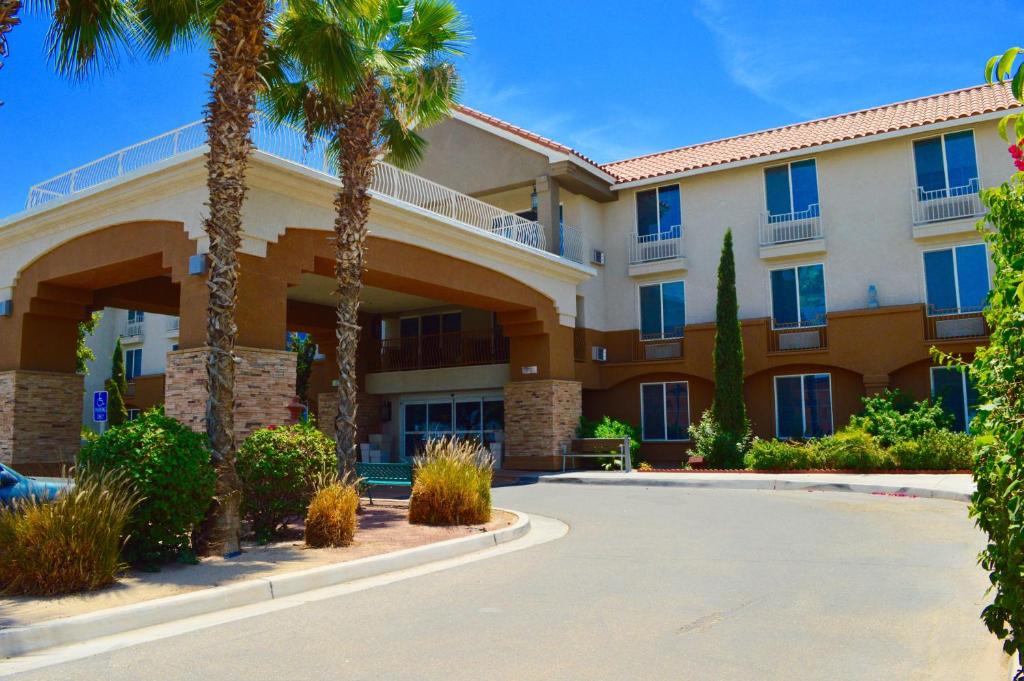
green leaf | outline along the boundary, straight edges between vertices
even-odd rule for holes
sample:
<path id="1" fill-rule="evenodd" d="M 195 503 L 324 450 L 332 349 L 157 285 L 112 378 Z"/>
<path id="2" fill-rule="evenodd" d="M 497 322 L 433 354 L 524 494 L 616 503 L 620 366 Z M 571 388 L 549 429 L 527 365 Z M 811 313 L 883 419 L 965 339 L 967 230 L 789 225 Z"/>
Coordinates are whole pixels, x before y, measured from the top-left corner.
<path id="1" fill-rule="evenodd" d="M 994 79 L 994 69 L 1000 58 L 1000 55 L 993 55 L 987 62 L 984 70 L 986 82 L 992 83 Z"/>
<path id="2" fill-rule="evenodd" d="M 1018 66 L 1018 68 L 1012 82 L 1011 89 L 1014 96 L 1017 100 L 1024 102 L 1024 64 Z"/>
<path id="3" fill-rule="evenodd" d="M 1005 52 L 999 61 L 997 75 L 1000 82 L 1007 78 L 1011 72 L 1013 63 L 1021 49 L 1018 47 L 1012 47 Z"/>

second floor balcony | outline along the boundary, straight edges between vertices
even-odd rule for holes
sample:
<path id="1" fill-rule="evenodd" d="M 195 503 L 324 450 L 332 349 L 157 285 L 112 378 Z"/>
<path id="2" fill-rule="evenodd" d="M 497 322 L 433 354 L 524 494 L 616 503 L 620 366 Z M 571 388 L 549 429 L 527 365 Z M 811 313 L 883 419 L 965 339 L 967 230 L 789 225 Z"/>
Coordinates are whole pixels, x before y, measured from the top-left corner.
<path id="1" fill-rule="evenodd" d="M 681 260 L 685 257 L 685 252 L 683 238 L 683 229 L 681 225 L 676 225 L 661 231 L 650 234 L 631 233 L 627 241 L 627 247 L 629 262 L 631 266 L 664 261 Z"/>
<path id="2" fill-rule="evenodd" d="M 913 225 L 920 225 L 951 220 L 972 218 L 984 214 L 984 208 L 980 196 L 980 186 L 978 178 L 973 178 L 961 186 L 927 190 L 919 186 L 913 190 L 912 199 Z"/>
<path id="3" fill-rule="evenodd" d="M 978 308 L 954 308 L 945 310 L 928 309 L 925 319 L 925 339 L 931 341 L 950 341 L 986 338 L 989 334 L 989 329 L 982 310 Z"/>
<path id="4" fill-rule="evenodd" d="M 497 335 L 491 330 L 466 330 L 439 334 L 381 339 L 376 352 L 379 363 L 375 370 L 384 372 L 401 371 L 506 363 L 509 359 L 509 342 L 507 337 Z"/>
<path id="5" fill-rule="evenodd" d="M 759 244 L 763 247 L 803 241 L 823 239 L 819 204 L 812 204 L 806 210 L 779 214 L 766 212 L 760 215 L 759 228 Z"/>
<path id="6" fill-rule="evenodd" d="M 791 352 L 824 349 L 828 347 L 827 328 L 823 318 L 812 323 L 779 323 L 769 319 L 767 333 L 769 353 L 780 352 Z"/>
<path id="7" fill-rule="evenodd" d="M 144 321 L 140 319 L 131 319 L 131 318 L 126 321 L 121 334 L 121 338 L 129 338 L 142 337 L 144 330 Z"/>

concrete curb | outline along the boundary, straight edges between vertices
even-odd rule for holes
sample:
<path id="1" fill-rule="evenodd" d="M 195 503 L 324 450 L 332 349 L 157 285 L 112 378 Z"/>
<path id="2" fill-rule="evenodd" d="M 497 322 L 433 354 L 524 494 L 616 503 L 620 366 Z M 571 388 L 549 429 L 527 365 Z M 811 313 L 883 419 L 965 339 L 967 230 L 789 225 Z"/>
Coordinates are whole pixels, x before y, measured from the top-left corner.
<path id="1" fill-rule="evenodd" d="M 0 630 L 0 658 L 9 658 L 48 648 L 81 642 L 205 614 L 254 604 L 356 580 L 402 570 L 464 555 L 513 541 L 526 535 L 531 529 L 530 517 L 524 513 L 502 509 L 519 517 L 511 526 L 490 532 L 440 542 L 337 564 L 297 571 L 270 578 L 257 578 L 221 587 L 211 587 L 197 591 L 40 623 L 23 627 Z"/>
<path id="2" fill-rule="evenodd" d="M 645 473 L 638 473 L 605 477 L 591 476 L 574 476 L 570 474 L 542 475 L 539 479 L 540 483 L 557 484 L 619 485 L 648 487 L 667 487 L 785 491 L 826 491 L 911 496 L 949 500 L 968 503 L 971 497 L 970 493 L 947 489 L 864 482 L 829 482 L 818 480 L 806 480 L 782 479 L 755 475 L 726 479 L 707 479 L 704 475 L 691 477 L 680 474 L 678 479 L 670 479 Z"/>

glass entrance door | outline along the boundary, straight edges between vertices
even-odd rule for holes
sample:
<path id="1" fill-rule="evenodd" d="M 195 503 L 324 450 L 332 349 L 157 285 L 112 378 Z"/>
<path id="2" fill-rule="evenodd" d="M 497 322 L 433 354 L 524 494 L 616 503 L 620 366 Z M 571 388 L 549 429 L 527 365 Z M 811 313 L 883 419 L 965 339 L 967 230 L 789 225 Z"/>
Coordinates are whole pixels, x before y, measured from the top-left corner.
<path id="1" fill-rule="evenodd" d="M 429 439 L 448 436 L 475 440 L 486 445 L 496 442 L 502 437 L 504 422 L 503 399 L 498 397 L 456 396 L 452 398 L 428 400 L 411 400 L 403 402 L 402 423 L 402 455 L 405 460 L 417 455 Z"/>

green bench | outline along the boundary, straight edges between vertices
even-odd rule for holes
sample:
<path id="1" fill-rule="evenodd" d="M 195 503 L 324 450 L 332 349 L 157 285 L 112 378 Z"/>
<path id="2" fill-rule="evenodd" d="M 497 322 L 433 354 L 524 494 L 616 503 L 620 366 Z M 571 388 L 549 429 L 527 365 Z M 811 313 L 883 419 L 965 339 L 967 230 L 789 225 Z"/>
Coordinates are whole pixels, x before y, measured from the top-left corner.
<path id="1" fill-rule="evenodd" d="M 371 490 L 373 486 L 401 486 L 412 487 L 413 466 L 409 463 L 368 463 L 356 462 L 356 473 L 360 480 L 360 484 L 366 486 L 371 505 L 373 502 Z"/>

